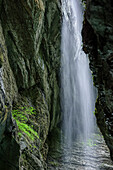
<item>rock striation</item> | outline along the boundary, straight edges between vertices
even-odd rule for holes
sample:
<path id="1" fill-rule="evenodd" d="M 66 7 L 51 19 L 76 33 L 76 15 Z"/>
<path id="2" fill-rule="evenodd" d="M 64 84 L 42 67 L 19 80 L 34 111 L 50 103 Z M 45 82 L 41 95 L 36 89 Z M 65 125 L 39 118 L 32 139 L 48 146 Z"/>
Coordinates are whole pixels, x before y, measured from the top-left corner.
<path id="1" fill-rule="evenodd" d="M 45 161 L 48 151 L 48 145 L 47 143 L 48 133 L 53 135 L 56 141 L 56 137 L 52 131 L 54 131 L 56 135 L 55 128 L 61 120 L 60 103 L 60 83 L 59 79 L 60 59 L 61 18 L 61 5 L 59 0 L 9 0 L 0 0 L 0 169 L 11 170 L 23 169 L 32 170 L 37 169 L 42 170 L 47 168 Z M 113 38 L 113 18 L 112 14 L 113 10 L 113 4 L 112 0 L 108 4 L 107 0 L 87 0 L 87 7 L 84 20 L 84 25 L 82 33 L 83 34 L 84 50 L 89 55 L 90 61 L 90 65 L 93 75 L 95 85 L 98 89 L 98 98 L 97 98 L 95 114 L 97 118 L 98 127 L 99 126 L 111 153 L 111 157 L 113 160 L 113 52 L 112 48 Z"/>
<path id="2" fill-rule="evenodd" d="M 45 161 L 48 150 L 48 147 L 46 141 L 49 131 L 52 131 L 60 121 L 60 103 L 59 86 L 60 88 L 59 79 L 60 57 L 60 27 L 61 29 L 60 20 L 61 13 L 60 6 L 60 1 L 56 0 L 51 1 L 51 0 L 46 1 L 42 0 L 26 0 L 28 1 L 20 0 L 0 0 L 0 169 L 15 169 L 39 169 L 43 170 L 46 166 Z"/>

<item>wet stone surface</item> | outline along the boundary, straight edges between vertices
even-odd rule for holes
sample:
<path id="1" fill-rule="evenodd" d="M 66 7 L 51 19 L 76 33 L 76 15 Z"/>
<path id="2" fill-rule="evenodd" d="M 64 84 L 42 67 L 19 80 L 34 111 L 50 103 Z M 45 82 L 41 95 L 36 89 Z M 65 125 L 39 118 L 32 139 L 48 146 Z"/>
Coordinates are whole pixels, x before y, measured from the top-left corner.
<path id="1" fill-rule="evenodd" d="M 93 134 L 93 137 L 89 139 L 85 142 L 74 142 L 72 149 L 69 148 L 65 146 L 63 147 L 62 148 L 61 154 L 59 154 L 59 157 L 52 156 L 49 156 L 48 165 L 48 169 L 51 170 L 113 170 L 113 162 L 111 161 L 109 151 L 104 141 L 103 137 L 99 134 Z M 58 152 L 58 151 L 59 150 L 55 151 Z"/>

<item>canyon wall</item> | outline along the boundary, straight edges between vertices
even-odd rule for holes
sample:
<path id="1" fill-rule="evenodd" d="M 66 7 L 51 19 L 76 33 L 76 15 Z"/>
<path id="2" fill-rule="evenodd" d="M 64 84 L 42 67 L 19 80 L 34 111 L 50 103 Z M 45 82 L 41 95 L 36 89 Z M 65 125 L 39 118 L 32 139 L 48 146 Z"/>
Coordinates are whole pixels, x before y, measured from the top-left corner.
<path id="1" fill-rule="evenodd" d="M 83 44 L 84 42 L 83 48 L 87 55 L 88 53 L 89 55 L 90 63 L 90 67 L 92 71 L 94 84 L 97 87 L 98 91 L 98 97 L 96 102 L 96 106 L 95 113 L 97 119 L 97 123 L 99 127 L 110 150 L 110 152 L 112 160 L 113 160 L 113 46 L 112 48 L 113 42 L 113 1 L 109 0 L 109 2 L 106 0 L 87 0 L 86 3 L 86 7 L 83 25 L 83 29 L 82 33 L 83 37 Z"/>
<path id="2" fill-rule="evenodd" d="M 61 28 L 60 21 L 61 12 L 60 7 L 60 2 L 57 0 L 49 1 L 39 0 L 26 0 L 28 1 L 20 0 L 0 0 L 0 104 L 0 169 L 20 169 L 42 169 L 46 168 L 45 161 L 48 150 L 48 146 L 46 142 L 48 132 L 52 130 L 58 123 L 60 119 L 59 80 L 60 56 L 60 32 Z"/>
<path id="3" fill-rule="evenodd" d="M 50 132 L 54 137 L 55 130 L 53 134 L 52 132 L 61 120 L 60 101 L 60 59 L 61 25 L 61 5 L 59 0 L 26 0 L 28 1 L 20 0 L 0 0 L 0 169 L 9 170 L 25 169 L 30 170 L 38 169 L 42 170 L 47 167 L 45 162 L 48 151 L 47 137 Z M 113 2 L 110 0 L 109 3 L 105 0 L 87 0 L 87 4 L 86 9 L 82 34 L 83 36 L 83 48 L 86 53 L 89 54 L 90 62 L 90 67 L 92 71 L 95 86 L 98 88 L 98 97 L 96 103 L 96 107 L 95 114 L 97 118 L 97 122 L 100 129 L 110 150 L 112 160 L 113 158 L 113 51 L 112 47 L 113 37 L 113 18 L 112 14 L 113 10 Z"/>

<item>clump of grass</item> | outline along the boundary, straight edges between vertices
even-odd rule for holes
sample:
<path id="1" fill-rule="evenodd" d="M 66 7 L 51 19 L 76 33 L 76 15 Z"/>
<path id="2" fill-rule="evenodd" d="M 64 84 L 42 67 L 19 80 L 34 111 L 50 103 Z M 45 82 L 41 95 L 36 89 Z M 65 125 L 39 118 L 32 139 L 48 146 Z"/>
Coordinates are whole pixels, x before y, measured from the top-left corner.
<path id="1" fill-rule="evenodd" d="M 16 122 L 18 126 L 19 130 L 18 134 L 20 138 L 22 135 L 23 134 L 27 135 L 28 138 L 33 141 L 37 138 L 38 140 L 39 138 L 38 133 L 33 129 L 33 125 L 31 125 L 27 124 L 29 117 L 30 116 L 31 116 L 36 114 L 36 110 L 32 107 L 20 107 L 17 109 L 12 110 L 12 115 Z"/>

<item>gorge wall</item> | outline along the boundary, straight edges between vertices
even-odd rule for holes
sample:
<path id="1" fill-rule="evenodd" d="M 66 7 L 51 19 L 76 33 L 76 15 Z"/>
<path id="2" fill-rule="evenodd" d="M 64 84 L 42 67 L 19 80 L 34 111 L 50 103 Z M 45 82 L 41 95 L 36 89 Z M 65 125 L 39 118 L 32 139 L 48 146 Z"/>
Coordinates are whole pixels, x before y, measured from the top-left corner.
<path id="1" fill-rule="evenodd" d="M 38 169 L 41 170 L 46 169 L 45 161 L 48 151 L 47 136 L 57 125 L 60 121 L 60 88 L 59 73 L 60 66 L 61 18 L 61 5 L 59 0 L 9 0 L 0 0 L 0 169 L 9 170 L 25 169 L 30 170 Z M 89 54 L 90 61 L 90 65 L 93 75 L 95 85 L 98 89 L 98 98 L 96 104 L 95 114 L 97 118 L 97 122 L 109 148 L 111 153 L 111 157 L 113 158 L 113 51 L 112 47 L 113 35 L 113 18 L 112 14 L 113 10 L 113 4 L 112 0 L 108 4 L 107 0 L 87 0 L 87 6 L 82 34 L 83 33 L 84 51 Z"/>
<path id="2" fill-rule="evenodd" d="M 109 0 L 109 2 L 106 0 L 87 0 L 86 3 L 86 9 L 84 21 L 82 34 L 83 36 L 83 44 L 84 42 L 83 48 L 86 53 L 89 54 L 90 63 L 90 67 L 92 71 L 94 83 L 98 90 L 98 97 L 96 102 L 96 106 L 95 113 L 97 119 L 97 123 L 99 127 L 110 150 L 110 152 L 112 160 L 113 160 L 113 46 L 112 48 L 113 42 L 113 1 Z"/>
<path id="3" fill-rule="evenodd" d="M 60 120 L 60 111 L 59 88 L 59 79 L 60 57 L 60 32 L 61 28 L 60 23 L 60 2 L 57 0 L 46 0 L 48 1 L 40 0 L 26 0 L 28 1 L 20 0 L 0 0 L 0 104 L 0 169 L 8 170 L 23 169 L 39 169 L 43 170 L 46 166 L 45 161 L 48 150 L 48 146 L 46 142 L 48 132 L 53 130 L 51 129 L 56 126 Z"/>

